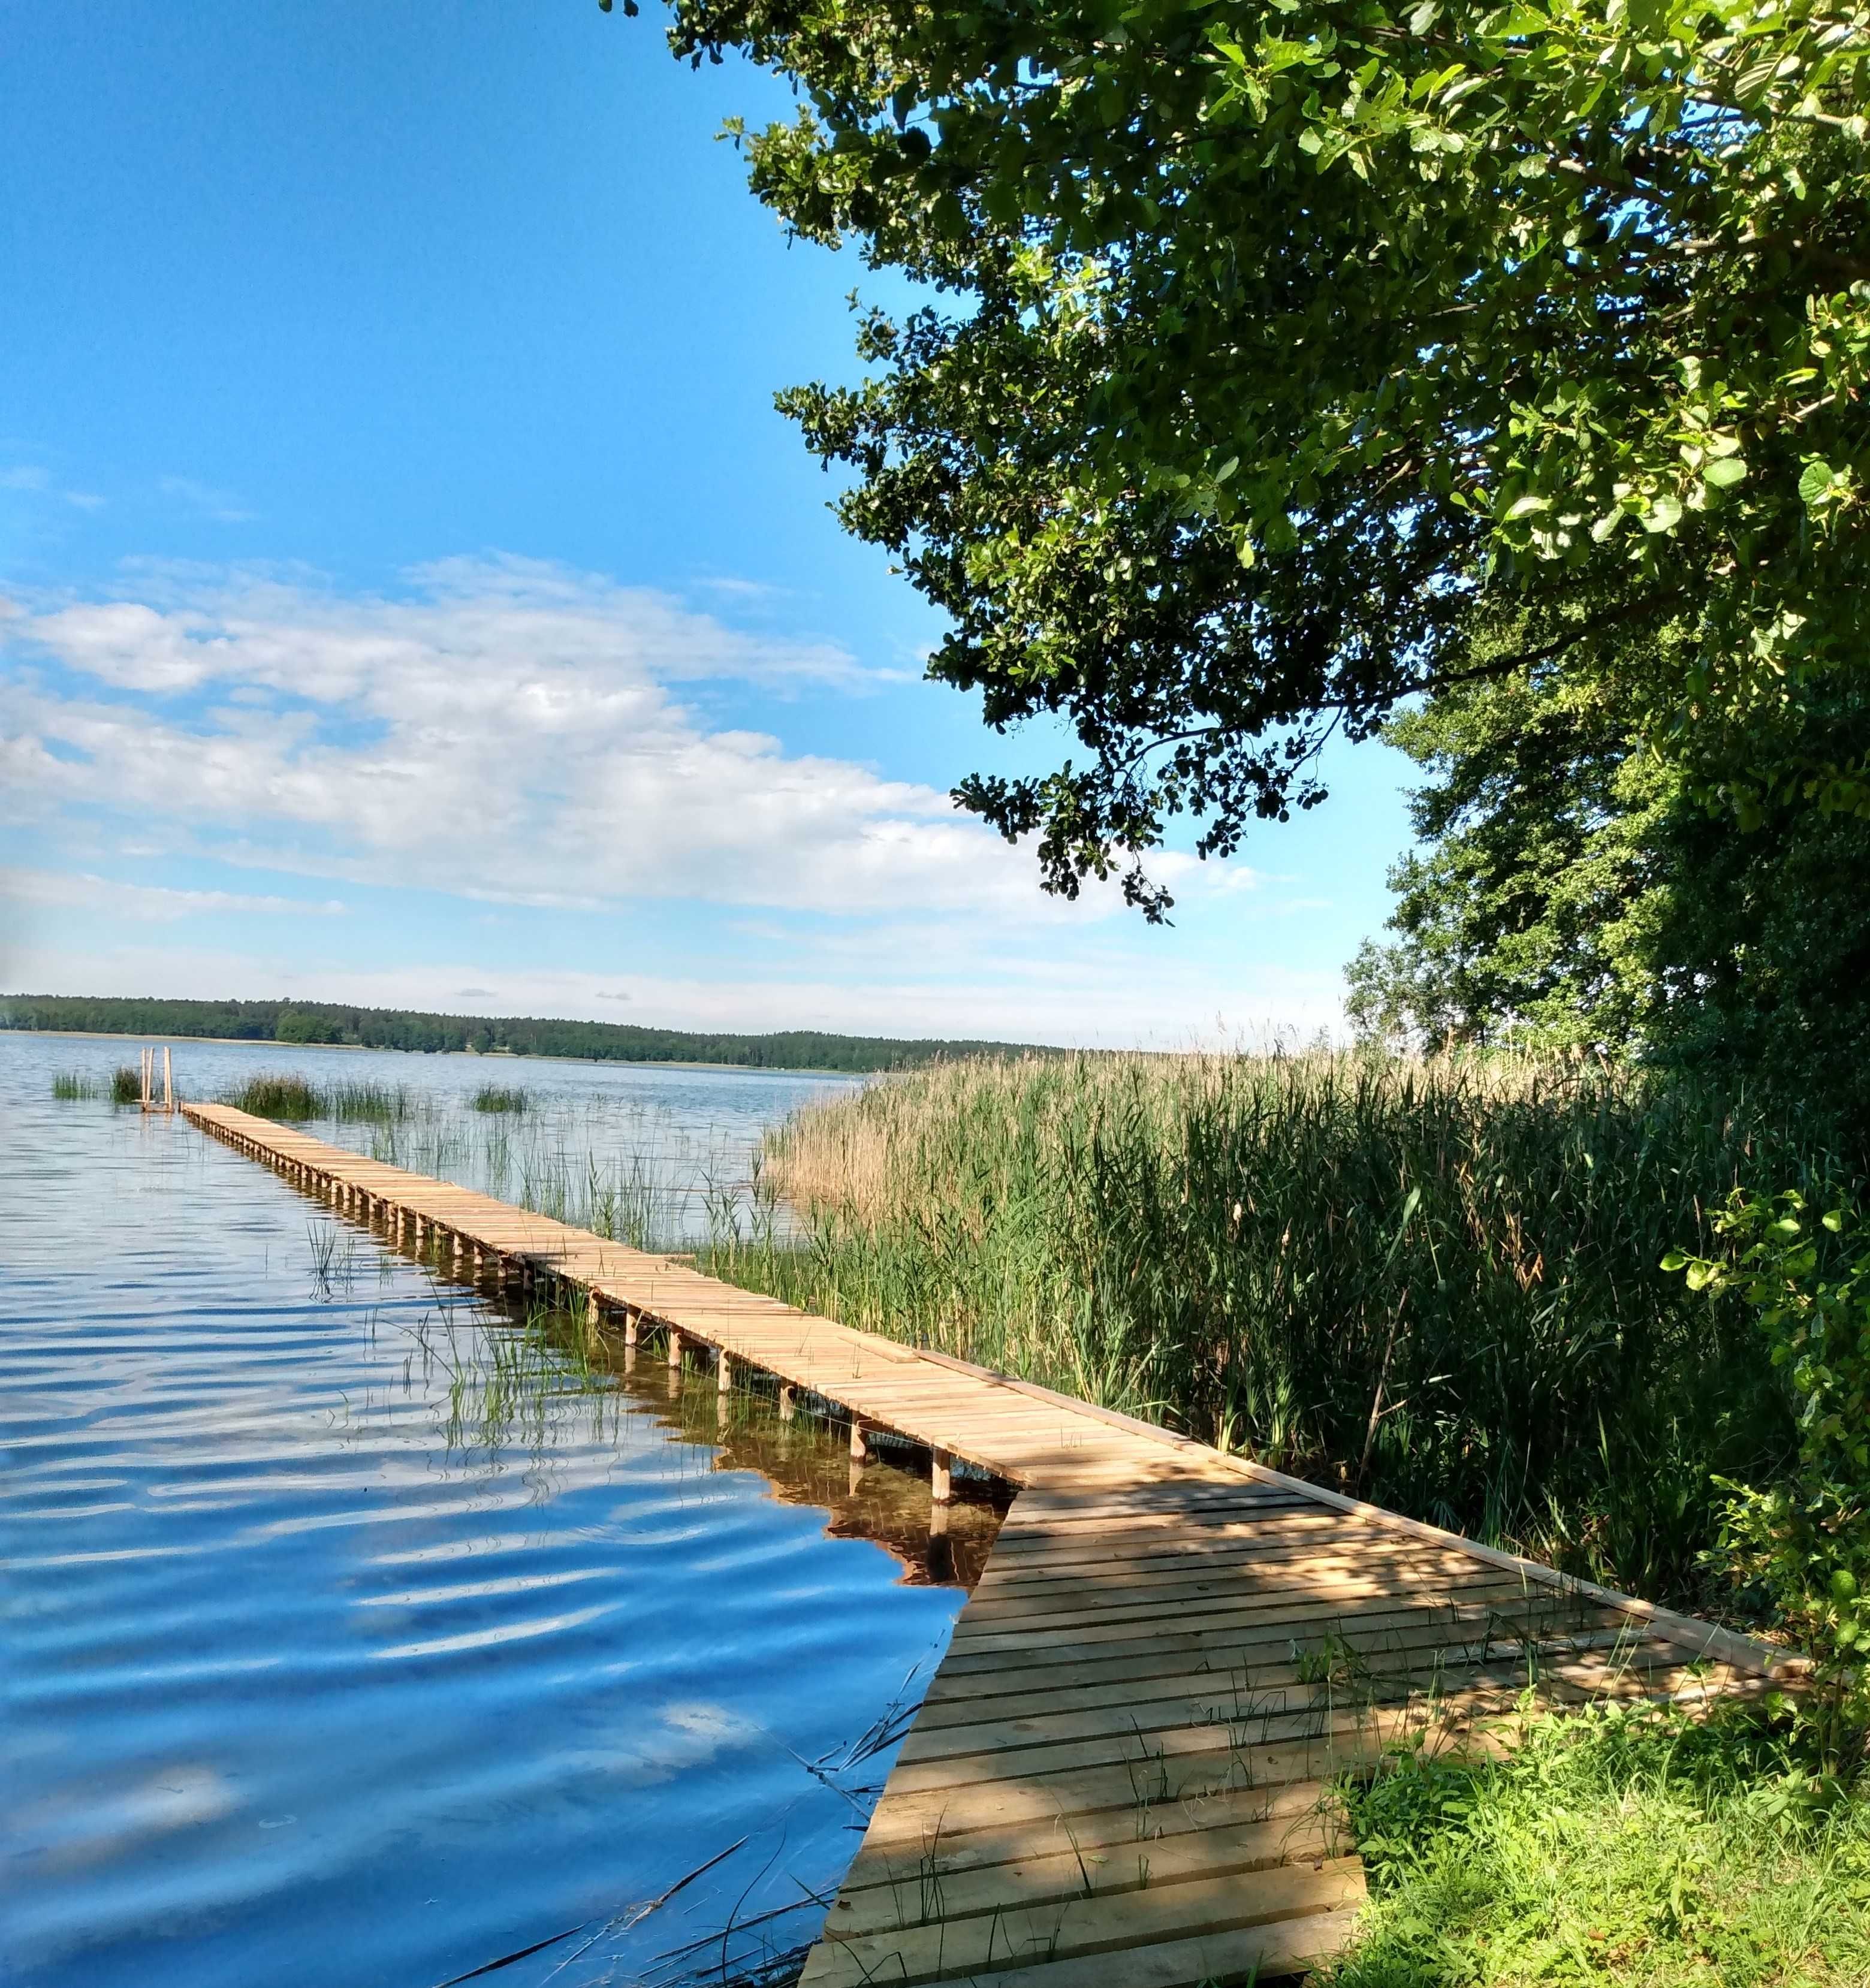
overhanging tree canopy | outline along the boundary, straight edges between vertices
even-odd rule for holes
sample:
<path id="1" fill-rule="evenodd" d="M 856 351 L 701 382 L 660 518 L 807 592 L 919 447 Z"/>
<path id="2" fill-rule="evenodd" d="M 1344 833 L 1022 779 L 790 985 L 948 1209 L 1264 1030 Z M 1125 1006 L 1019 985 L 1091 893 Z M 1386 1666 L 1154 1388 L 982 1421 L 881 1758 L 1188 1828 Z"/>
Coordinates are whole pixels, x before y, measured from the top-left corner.
<path id="1" fill-rule="evenodd" d="M 1744 815 L 1791 793 L 1820 808 L 1865 804 L 1862 764 L 1738 759 L 1733 737 L 1819 672 L 1861 659 L 1870 451 L 1870 8 L 1625 0 L 1496 7 L 1099 0 L 675 0 L 672 44 L 693 59 L 738 48 L 800 85 L 798 119 L 748 137 L 755 190 L 803 235 L 861 239 L 869 255 L 949 293 L 952 306 L 862 326 L 869 384 L 782 396 L 820 455 L 857 472 L 840 509 L 851 529 L 892 549 L 953 624 L 932 674 L 981 693 L 989 723 L 1060 713 L 1090 755 L 1045 778 L 964 781 L 961 797 L 1010 835 L 1038 830 L 1047 882 L 1065 891 L 1158 840 L 1172 811 L 1199 816 L 1204 854 L 1231 850 L 1248 820 L 1318 799 L 1314 749 L 1334 726 L 1364 734 L 1410 694 L 1527 668 L 1581 670 L 1651 640 L 1676 674 L 1654 703 L 1655 735 L 1722 777 Z M 1132 866 L 1129 894 L 1154 913 L 1168 901 Z M 1476 617 L 1517 639 L 1475 646 Z"/>

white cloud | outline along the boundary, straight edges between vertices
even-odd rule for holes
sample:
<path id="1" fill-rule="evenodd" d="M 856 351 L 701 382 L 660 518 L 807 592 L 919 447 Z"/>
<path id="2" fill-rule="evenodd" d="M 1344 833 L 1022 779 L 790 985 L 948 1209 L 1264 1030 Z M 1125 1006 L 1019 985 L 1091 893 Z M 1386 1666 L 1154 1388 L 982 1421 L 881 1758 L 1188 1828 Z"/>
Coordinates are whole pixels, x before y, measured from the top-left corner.
<path id="1" fill-rule="evenodd" d="M 1182 901 L 1175 934 L 1145 928 L 1110 886 L 1070 906 L 1040 893 L 1034 864 L 932 789 L 844 759 L 794 751 L 736 721 L 746 690 L 868 695 L 888 679 L 836 645 L 747 631 L 666 595 L 528 561 L 453 560 L 420 570 L 398 595 L 340 594 L 302 570 L 136 566 L 118 598 L 0 599 L 0 819 L 25 827 L 15 860 L 56 840 L 71 869 L 0 871 L 0 986 L 210 996 L 269 992 L 431 1008 L 643 1019 L 691 1027 L 790 1028 L 1175 1047 L 1225 1033 L 1311 1029 L 1340 1016 L 1338 974 L 1297 964 L 1318 950 L 1292 921 L 1297 878 L 1164 851 L 1148 867 Z M 343 965 L 297 925 L 311 907 L 296 897 L 114 883 L 97 872 L 154 852 L 171 879 L 191 859 L 355 884 Z M 221 952 L 141 942 L 147 927 L 213 912 L 263 919 Z M 401 889 L 481 901 L 451 919 L 407 918 Z M 525 958 L 546 929 L 568 936 L 563 957 L 590 971 L 536 969 Z M 563 907 L 566 917 L 542 926 L 526 906 Z"/>
<path id="2" fill-rule="evenodd" d="M 0 468 L 0 492 L 32 495 L 52 495 L 77 509 L 89 512 L 103 509 L 107 500 L 95 492 L 55 487 L 51 475 L 43 466 L 35 464 L 16 464 Z"/>
<path id="3" fill-rule="evenodd" d="M 236 496 L 186 477 L 167 475 L 160 479 L 158 488 L 161 494 L 199 516 L 218 522 L 236 523 L 252 522 L 258 516 Z"/>
<path id="4" fill-rule="evenodd" d="M 140 885 L 86 874 L 0 866 L 0 905 L 26 906 L 90 912 L 143 921 L 169 921 L 191 916 L 232 913 L 245 915 L 342 916 L 347 907 L 337 900 L 318 902 L 282 896 Z"/>
<path id="5" fill-rule="evenodd" d="M 660 594 L 517 560 L 451 560 L 421 570 L 407 598 L 343 597 L 294 576 L 150 573 L 137 598 L 29 607 L 0 625 L 12 655 L 52 660 L 66 676 L 17 668 L 0 678 L 0 779 L 15 813 L 103 808 L 185 827 L 215 852 L 283 869 L 538 904 L 573 905 L 671 898 L 795 910 L 999 911 L 1026 921 L 1085 920 L 1114 908 L 1107 892 L 1071 911 L 1038 897 L 1030 862 L 932 789 L 827 756 L 790 753 L 760 731 L 709 725 L 677 692 L 700 681 L 864 687 L 867 673 L 839 647 L 743 633 Z"/>

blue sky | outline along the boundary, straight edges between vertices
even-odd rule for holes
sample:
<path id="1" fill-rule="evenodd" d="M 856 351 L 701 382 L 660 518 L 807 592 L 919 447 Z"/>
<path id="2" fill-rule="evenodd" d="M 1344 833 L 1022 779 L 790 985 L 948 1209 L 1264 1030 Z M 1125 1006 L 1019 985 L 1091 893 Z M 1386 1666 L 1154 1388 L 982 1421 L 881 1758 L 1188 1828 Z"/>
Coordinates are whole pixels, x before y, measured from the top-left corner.
<path id="1" fill-rule="evenodd" d="M 36 0 L 8 9 L 0 94 L 0 989 L 335 998 L 708 1026 L 803 1026 L 1161 1046 L 1334 1025 L 1344 962 L 1386 915 L 1384 871 L 1405 841 L 1402 762 L 1379 746 L 1340 752 L 1328 806 L 1256 835 L 1229 866 L 1165 857 L 1180 901 L 1173 930 L 1152 929 L 1103 894 L 1068 908 L 1040 895 L 1031 860 L 950 808 L 946 789 L 972 769 L 1048 763 L 1047 738 L 991 739 L 967 698 L 918 679 L 938 624 L 879 553 L 844 538 L 824 506 L 831 487 L 770 404 L 779 386 L 851 372 L 849 291 L 891 301 L 854 259 L 791 244 L 748 194 L 722 120 L 787 114 L 784 88 L 748 69 L 678 66 L 655 19 L 602 15 L 593 0 L 463 0 L 429 8 Z"/>

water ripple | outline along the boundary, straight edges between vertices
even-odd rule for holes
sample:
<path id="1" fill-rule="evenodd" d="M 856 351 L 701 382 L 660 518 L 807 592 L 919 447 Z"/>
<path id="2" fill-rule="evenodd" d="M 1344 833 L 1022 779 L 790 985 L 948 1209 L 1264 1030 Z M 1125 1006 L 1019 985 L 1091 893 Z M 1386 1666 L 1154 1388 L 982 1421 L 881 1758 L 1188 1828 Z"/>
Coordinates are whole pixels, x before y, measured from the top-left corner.
<path id="1" fill-rule="evenodd" d="M 278 1178 L 176 1123 L 49 1100 L 53 1069 L 114 1067 L 126 1045 L 0 1035 L 0 1550 L 8 1580 L 0 1848 L 9 1880 L 3 1978 L 24 1988 L 422 1988 L 567 1925 L 650 1897 L 744 1834 L 752 1845 L 682 1895 L 681 1920 L 597 1949 L 555 1988 L 632 1976 L 654 1952 L 718 1928 L 751 1882 L 775 1905 L 834 1878 L 852 1848 L 849 1804 L 799 1762 L 831 1759 L 886 1707 L 911 1665 L 941 1646 L 959 1597 L 899 1584 L 898 1561 L 872 1544 L 826 1536 L 827 1511 L 716 1458 L 653 1397 L 543 1386 L 508 1428 L 477 1425 L 478 1395 L 458 1381 L 511 1325 L 340 1223 L 348 1274 L 321 1285 L 310 1233 L 335 1225 Z M 546 1077 L 598 1114 L 649 1081 L 641 1073 L 566 1071 Z M 231 1080 L 252 1053 L 186 1047 L 176 1058 L 199 1090 Z M 503 1973 L 511 1988 L 539 1988 L 556 1958 Z M 684 1077 L 681 1096 L 715 1097 L 739 1079 Z M 346 1075 L 381 1063 L 408 1083 L 407 1063 L 357 1056 Z M 797 1090 L 774 1079 L 760 1094 L 775 1109 Z M 445 1088 L 449 1060 L 419 1066 Z"/>

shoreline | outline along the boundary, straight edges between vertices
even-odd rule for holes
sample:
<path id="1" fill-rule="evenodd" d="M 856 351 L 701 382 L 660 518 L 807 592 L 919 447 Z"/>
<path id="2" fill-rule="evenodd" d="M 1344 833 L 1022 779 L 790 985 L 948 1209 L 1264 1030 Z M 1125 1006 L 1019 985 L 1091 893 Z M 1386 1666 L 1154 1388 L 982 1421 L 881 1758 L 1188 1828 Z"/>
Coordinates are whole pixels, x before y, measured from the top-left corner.
<path id="1" fill-rule="evenodd" d="M 690 1060 L 618 1058 L 538 1054 L 504 1050 L 486 1052 L 470 1050 L 404 1050 L 391 1046 L 355 1043 L 292 1043 L 264 1038 L 193 1036 L 167 1032 L 91 1031 L 0 1026 L 0 1038 L 56 1039 L 200 1045 L 285 1052 L 371 1053 L 428 1058 L 461 1057 L 478 1061 L 498 1060 L 522 1064 L 562 1063 L 584 1067 L 613 1067 L 645 1070 L 671 1069 L 766 1075 L 808 1076 L 857 1082 L 895 1073 L 888 1070 L 846 1071 L 823 1067 L 763 1065 Z"/>

